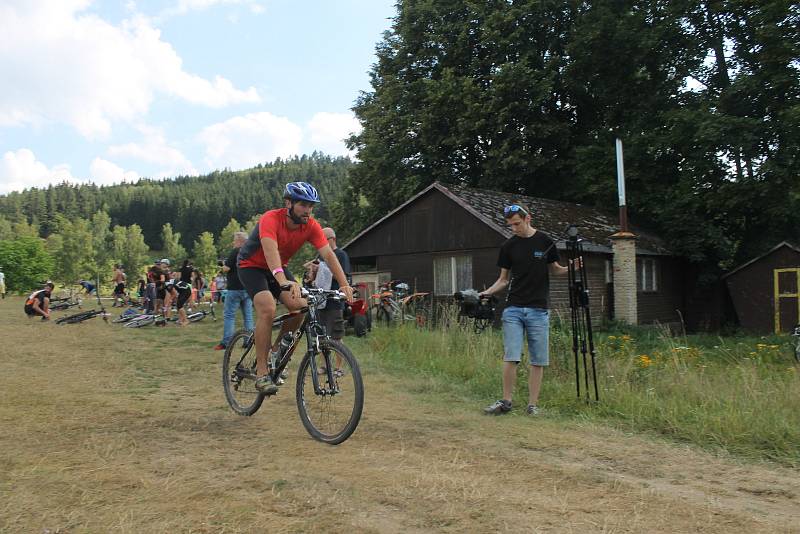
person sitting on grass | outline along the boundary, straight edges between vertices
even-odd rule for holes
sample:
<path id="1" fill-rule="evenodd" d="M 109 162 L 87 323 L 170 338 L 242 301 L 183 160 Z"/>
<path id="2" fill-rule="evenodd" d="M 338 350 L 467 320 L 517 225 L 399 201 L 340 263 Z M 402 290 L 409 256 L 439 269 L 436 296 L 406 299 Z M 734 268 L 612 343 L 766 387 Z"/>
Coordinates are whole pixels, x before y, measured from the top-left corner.
<path id="1" fill-rule="evenodd" d="M 43 289 L 35 291 L 29 295 L 25 302 L 24 311 L 29 318 L 36 316 L 41 316 L 43 320 L 49 320 L 50 316 L 50 312 L 49 308 L 50 298 L 54 285 L 51 281 L 47 281 Z"/>

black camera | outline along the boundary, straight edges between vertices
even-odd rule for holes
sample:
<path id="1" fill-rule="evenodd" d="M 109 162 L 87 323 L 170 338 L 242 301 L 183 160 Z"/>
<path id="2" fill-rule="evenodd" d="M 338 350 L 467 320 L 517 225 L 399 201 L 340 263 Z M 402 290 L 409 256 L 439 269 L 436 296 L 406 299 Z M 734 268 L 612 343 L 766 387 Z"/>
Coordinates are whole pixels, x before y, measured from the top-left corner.
<path id="1" fill-rule="evenodd" d="M 468 289 L 454 293 L 454 299 L 460 304 L 460 315 L 475 319 L 490 321 L 494 319 L 496 298 L 493 296 L 481 296 L 475 289 Z"/>

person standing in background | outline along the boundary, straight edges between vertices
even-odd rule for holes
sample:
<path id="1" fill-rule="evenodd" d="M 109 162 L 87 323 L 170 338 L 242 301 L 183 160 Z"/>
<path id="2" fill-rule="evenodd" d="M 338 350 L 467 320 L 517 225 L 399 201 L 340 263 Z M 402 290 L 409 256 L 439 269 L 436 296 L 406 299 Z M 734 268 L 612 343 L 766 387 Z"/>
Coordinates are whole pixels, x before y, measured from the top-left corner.
<path id="1" fill-rule="evenodd" d="M 224 350 L 235 332 L 236 310 L 241 309 L 243 317 L 244 329 L 253 330 L 253 302 L 239 279 L 237 264 L 237 258 L 241 247 L 247 239 L 247 234 L 243 232 L 235 232 L 233 240 L 233 247 L 222 267 L 222 271 L 228 276 L 225 284 L 226 290 L 223 312 L 224 323 L 222 340 L 213 348 L 217 350 Z"/>

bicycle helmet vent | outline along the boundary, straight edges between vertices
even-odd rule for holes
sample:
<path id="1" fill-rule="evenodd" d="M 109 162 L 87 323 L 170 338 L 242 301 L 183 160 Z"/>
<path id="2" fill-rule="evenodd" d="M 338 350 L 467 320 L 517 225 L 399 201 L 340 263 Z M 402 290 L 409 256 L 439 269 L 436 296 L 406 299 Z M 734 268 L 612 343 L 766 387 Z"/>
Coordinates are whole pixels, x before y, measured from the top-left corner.
<path id="1" fill-rule="evenodd" d="M 311 185 L 305 182 L 291 182 L 286 184 L 284 192 L 284 197 L 292 200 L 293 201 L 306 201 L 315 203 L 319 203 L 320 201 L 319 195 L 316 189 Z"/>

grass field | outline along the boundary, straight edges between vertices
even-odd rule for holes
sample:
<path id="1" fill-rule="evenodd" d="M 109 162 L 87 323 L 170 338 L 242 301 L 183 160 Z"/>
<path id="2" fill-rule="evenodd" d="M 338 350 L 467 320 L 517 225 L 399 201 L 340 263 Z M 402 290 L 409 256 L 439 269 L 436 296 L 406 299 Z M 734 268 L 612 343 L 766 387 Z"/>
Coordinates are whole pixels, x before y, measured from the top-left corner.
<path id="1" fill-rule="evenodd" d="M 748 337 L 723 337 L 707 335 L 673 336 L 666 330 L 655 327 L 625 328 L 597 332 L 594 337 L 601 403 L 592 406 L 577 400 L 571 332 L 556 320 L 551 335 L 551 365 L 546 374 L 541 396 L 542 406 L 554 416 L 583 418 L 616 426 L 624 430 L 651 431 L 682 441 L 756 460 L 769 460 L 796 467 L 800 465 L 800 369 L 795 365 L 790 336 Z M 390 368 L 438 377 L 439 388 L 454 388 L 478 401 L 496 399 L 501 393 L 502 336 L 496 330 L 475 334 L 469 326 L 423 331 L 408 325 L 371 337 L 371 347 Z M 527 370 L 521 366 L 515 396 L 518 406 L 527 404 Z"/>
<path id="2" fill-rule="evenodd" d="M 368 339 L 347 339 L 363 365 L 366 393 L 364 417 L 353 437 L 335 448 L 312 440 L 299 422 L 292 385 L 267 402 L 253 418 L 233 415 L 225 403 L 220 381 L 220 352 L 211 350 L 221 333 L 221 323 L 206 321 L 183 328 L 126 329 L 94 319 L 84 324 L 62 326 L 24 318 L 19 297 L 0 302 L 0 532 L 69 533 L 96 532 L 397 532 L 795 532 L 800 521 L 800 477 L 786 455 L 776 455 L 785 466 L 730 457 L 719 444 L 709 451 L 632 429 L 646 426 L 613 413 L 626 397 L 614 392 L 620 385 L 603 378 L 603 404 L 593 409 L 573 401 L 566 369 L 553 369 L 544 392 L 550 414 L 533 420 L 516 412 L 500 418 L 482 416 L 479 409 L 496 395 L 499 385 L 494 336 L 448 338 L 444 335 L 403 330 L 374 331 Z M 619 365 L 641 374 L 635 364 L 620 356 Z M 786 371 L 779 381 L 795 387 Z"/>

